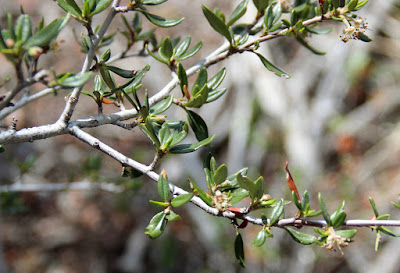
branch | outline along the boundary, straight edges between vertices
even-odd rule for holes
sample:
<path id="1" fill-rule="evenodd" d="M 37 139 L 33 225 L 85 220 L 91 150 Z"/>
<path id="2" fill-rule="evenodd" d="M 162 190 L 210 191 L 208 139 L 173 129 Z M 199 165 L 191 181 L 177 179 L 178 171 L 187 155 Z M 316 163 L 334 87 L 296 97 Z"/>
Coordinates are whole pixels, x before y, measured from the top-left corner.
<path id="1" fill-rule="evenodd" d="M 75 127 L 70 128 L 70 133 L 82 141 L 98 149 L 115 159 L 123 165 L 132 167 L 146 175 L 154 181 L 158 182 L 159 175 L 153 171 L 151 171 L 151 168 L 132 159 L 127 157 L 75 126 Z M 190 202 L 197 206 L 206 212 L 214 216 L 223 217 L 230 219 L 242 219 L 254 224 L 263 226 L 264 224 L 261 218 L 256 218 L 250 215 L 237 215 L 230 211 L 221 211 L 216 208 L 208 206 L 202 199 L 197 196 L 193 196 Z M 322 220 L 314 220 L 291 218 L 279 220 L 274 226 L 281 228 L 287 226 L 295 226 L 299 227 L 303 226 L 324 227 L 328 224 Z M 342 226 L 355 226 L 360 227 L 383 226 L 400 226 L 400 220 L 346 220 Z M 170 190 L 173 195 L 176 196 L 190 193 L 171 183 L 169 183 Z"/>
<path id="2" fill-rule="evenodd" d="M 98 46 L 101 40 L 104 36 L 111 23 L 113 19 L 117 13 L 116 9 L 120 2 L 120 0 L 114 0 L 112 6 L 112 7 L 99 31 L 97 36 L 90 48 L 86 56 L 82 69 L 80 73 L 84 73 L 90 70 L 91 63 L 93 62 L 93 57 L 94 57 Z M 80 93 L 83 87 L 78 87 L 73 90 L 63 111 L 58 120 L 57 123 L 67 124 L 69 122 L 79 98 Z"/>
<path id="3" fill-rule="evenodd" d="M 7 93 L 4 98 L 0 101 L 0 110 L 1 110 L 8 106 L 13 98 L 21 91 L 25 88 L 30 86 L 38 82 L 42 81 L 45 76 L 46 78 L 47 72 L 43 71 L 43 73 L 38 73 L 33 77 L 28 78 L 24 80 L 19 81 L 15 87 L 9 91 Z M 5 111 L 4 109 L 1 113 Z"/>
<path id="4" fill-rule="evenodd" d="M 53 88 L 47 88 L 36 93 L 30 96 L 23 96 L 18 102 L 14 103 L 14 106 L 5 108 L 1 111 L 0 112 L 0 120 L 4 119 L 6 117 L 17 110 L 32 102 L 45 96 L 55 92 L 57 90 L 61 89 L 60 85 L 55 87 Z"/>

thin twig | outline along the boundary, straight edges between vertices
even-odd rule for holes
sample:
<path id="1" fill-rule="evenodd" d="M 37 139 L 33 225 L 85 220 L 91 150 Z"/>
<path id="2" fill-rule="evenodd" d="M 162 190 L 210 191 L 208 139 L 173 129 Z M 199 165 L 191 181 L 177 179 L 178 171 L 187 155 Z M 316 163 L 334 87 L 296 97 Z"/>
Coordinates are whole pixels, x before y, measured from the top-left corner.
<path id="1" fill-rule="evenodd" d="M 112 21 L 117 13 L 116 9 L 120 2 L 120 0 L 114 0 L 112 6 L 112 7 L 99 31 L 98 35 L 92 44 L 86 56 L 82 69 L 80 73 L 84 73 L 90 70 L 91 63 L 93 62 L 93 57 L 94 57 L 98 46 L 101 40 L 104 36 Z M 76 105 L 77 105 L 80 94 L 82 87 L 76 87 L 72 92 L 60 117 L 57 122 L 65 125 L 65 127 L 70 120 Z"/>
<path id="2" fill-rule="evenodd" d="M 18 102 L 14 103 L 14 106 L 5 108 L 1 111 L 0 112 L 0 120 L 4 119 L 5 118 L 12 113 L 30 103 L 50 94 L 54 93 L 62 87 L 58 86 L 57 87 L 44 89 L 32 95 L 28 96 L 23 96 Z"/>

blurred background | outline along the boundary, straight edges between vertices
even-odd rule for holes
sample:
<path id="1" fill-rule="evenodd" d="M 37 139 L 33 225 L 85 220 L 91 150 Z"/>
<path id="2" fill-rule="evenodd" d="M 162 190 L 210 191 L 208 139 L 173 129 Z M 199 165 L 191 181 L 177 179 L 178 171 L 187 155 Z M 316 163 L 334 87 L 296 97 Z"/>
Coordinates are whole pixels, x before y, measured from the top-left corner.
<path id="1" fill-rule="evenodd" d="M 334 210 L 342 200 L 346 201 L 348 219 L 369 219 L 373 214 L 367 197 L 373 197 L 381 214 L 391 213 L 394 219 L 400 219 L 400 214 L 389 202 L 398 200 L 400 191 L 400 91 L 400 0 L 369 1 L 359 14 L 369 25 L 368 35 L 374 40 L 370 44 L 357 41 L 341 42 L 344 25 L 337 21 L 331 34 L 309 38 L 310 44 L 319 50 L 328 52 L 323 56 L 315 55 L 290 38 L 280 38 L 261 45 L 259 51 L 280 68 L 291 75 L 291 79 L 279 78 L 264 68 L 257 57 L 247 54 L 236 55 L 208 69 L 211 76 L 225 66 L 229 72 L 222 85 L 229 90 L 221 99 L 196 111 L 207 121 L 210 134 L 217 134 L 212 147 L 187 155 L 170 155 L 162 160 L 156 171 L 166 170 L 171 181 L 185 189 L 190 189 L 186 179 L 190 177 L 205 188 L 202 160 L 211 151 L 219 164 L 226 163 L 231 173 L 248 166 L 250 178 L 264 177 L 266 190 L 273 197 L 291 199 L 285 178 L 284 163 L 288 161 L 299 191 L 309 190 L 315 209 L 317 193 L 321 192 L 330 211 Z M 274 238 L 269 238 L 263 247 L 255 248 L 250 245 L 261 227 L 249 225 L 243 232 L 247 269 L 240 269 L 233 253 L 235 231 L 228 220 L 210 216 L 191 204 L 175 209 L 183 220 L 170 223 L 161 238 L 152 241 L 144 233 L 145 226 L 158 209 L 148 203 L 148 199 L 159 200 L 155 184 L 144 177 L 133 180 L 121 177 L 121 165 L 70 136 L 66 135 L 34 142 L 7 146 L 7 152 L 0 154 L 0 183 L 50 183 L 92 181 L 116 183 L 127 189 L 119 194 L 99 190 L 48 192 L 2 193 L 0 232 L 2 256 L 1 272 L 44 272 L 48 273 L 113 272 L 298 272 L 370 272 L 393 273 L 400 272 L 400 241 L 384 236 L 379 253 L 374 251 L 375 235 L 369 228 L 359 229 L 354 242 L 343 252 L 330 252 L 318 246 L 302 246 L 293 241 L 284 231 L 273 229 Z M 209 54 L 224 42 L 207 23 L 201 11 L 202 2 L 213 9 L 217 6 L 228 15 L 240 1 L 220 0 L 193 0 L 184 4 L 178 0 L 171 0 L 161 6 L 152 8 L 152 12 L 171 18 L 186 17 L 180 25 L 171 29 L 157 29 L 156 34 L 158 40 L 169 35 L 173 38 L 191 35 L 193 44 L 204 39 L 204 46 L 195 57 L 183 63 L 188 68 Z M 140 131 L 125 131 L 118 127 L 108 125 L 86 131 L 139 162 L 149 164 L 153 157 L 153 147 Z M 45 55 L 39 64 L 44 68 L 54 67 L 58 73 L 80 71 L 84 56 L 74 38 L 73 31 L 79 36 L 84 30 L 72 20 L 59 37 L 59 51 Z M 0 123 L 9 125 L 14 115 L 18 120 L 18 128 L 53 123 L 58 119 L 69 91 L 60 91 L 56 96 L 50 95 L 16 112 Z M 8 11 L 18 17 L 21 4 L 25 12 L 31 15 L 35 25 L 44 17 L 47 23 L 64 13 L 55 2 L 34 0 L 6 1 L 0 2 L 0 23 L 5 26 Z M 172 79 L 169 70 L 148 57 L 137 57 L 119 61 L 114 64 L 127 69 L 139 69 L 150 63 L 151 69 L 143 81 L 150 94 L 154 94 Z M 96 103 L 82 95 L 73 119 L 97 115 Z M 111 49 L 113 55 L 124 49 L 127 43 L 123 35 L 117 35 Z M 0 80 L 13 74 L 13 69 L 1 55 Z M 185 112 L 173 106 L 169 111 L 169 119 L 185 118 Z M 123 29 L 122 18 L 117 17 L 109 32 Z M 242 20 L 251 21 L 255 11 L 250 0 L 248 13 Z M 297 212 L 292 205 L 287 205 L 286 215 L 290 217 Z M 109 114 L 119 109 L 109 104 L 104 111 Z M 0 90 L 2 95 L 14 85 L 12 81 Z M 154 28 L 144 20 L 144 31 Z M 100 15 L 93 24 L 100 24 L 104 18 Z M 43 90 L 44 86 L 35 85 L 33 91 Z M 188 142 L 195 140 L 193 133 L 188 138 Z"/>

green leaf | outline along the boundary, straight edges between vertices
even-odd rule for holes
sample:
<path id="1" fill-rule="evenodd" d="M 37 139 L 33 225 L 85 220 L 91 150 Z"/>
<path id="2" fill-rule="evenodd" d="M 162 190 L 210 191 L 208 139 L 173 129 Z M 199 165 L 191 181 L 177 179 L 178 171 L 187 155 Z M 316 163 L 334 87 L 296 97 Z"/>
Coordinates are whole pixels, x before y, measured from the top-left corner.
<path id="1" fill-rule="evenodd" d="M 364 42 L 370 42 L 373 40 L 365 34 L 360 32 L 357 37 L 358 39 Z"/>
<path id="2" fill-rule="evenodd" d="M 153 229 L 148 231 L 148 234 L 151 239 L 154 239 L 159 237 L 160 236 L 161 236 L 165 229 L 168 221 L 166 218 L 166 215 L 163 211 L 160 219 L 159 217 L 159 221 L 154 224 L 156 224 Z"/>
<path id="3" fill-rule="evenodd" d="M 224 164 L 222 164 L 222 165 L 218 167 L 213 176 L 213 178 L 215 185 L 219 185 L 225 181 L 227 177 L 228 170 L 226 165 Z"/>
<path id="4" fill-rule="evenodd" d="M 316 236 L 300 232 L 289 227 L 285 227 L 285 229 L 295 241 L 301 244 L 306 245 L 310 245 L 317 241 L 317 237 Z"/>
<path id="5" fill-rule="evenodd" d="M 335 231 L 336 235 L 338 235 L 343 238 L 352 239 L 355 235 L 357 231 L 358 230 L 352 229 L 354 230 L 341 230 Z"/>
<path id="6" fill-rule="evenodd" d="M 272 72 L 278 76 L 283 76 L 288 79 L 291 78 L 288 74 L 278 68 L 271 63 L 264 57 L 260 54 L 256 52 L 255 53 L 260 59 L 263 64 L 268 70 Z"/>
<path id="7" fill-rule="evenodd" d="M 252 241 L 252 246 L 254 247 L 258 247 L 262 246 L 265 243 L 267 236 L 266 232 L 263 228 L 257 235 L 253 242 Z"/>
<path id="8" fill-rule="evenodd" d="M 272 226 L 279 221 L 279 219 L 283 213 L 284 209 L 284 203 L 282 198 L 277 205 L 274 208 L 272 212 L 270 217 L 270 221 L 269 225 Z"/>
<path id="9" fill-rule="evenodd" d="M 141 4 L 146 5 L 159 5 L 169 0 L 142 0 L 141 3 Z"/>
<path id="10" fill-rule="evenodd" d="M 209 154 L 204 158 L 203 163 L 203 169 L 205 174 L 208 191 L 211 195 L 214 195 L 214 191 L 213 186 L 215 184 L 213 178 L 214 171 L 212 171 L 211 166 L 211 161 L 215 162 L 215 160 L 212 156 L 211 153 L 207 153 Z"/>
<path id="11" fill-rule="evenodd" d="M 196 80 L 193 85 L 194 86 L 198 85 L 200 88 L 204 88 L 203 87 L 207 82 L 208 75 L 207 74 L 207 69 L 203 67 L 200 71 Z M 197 94 L 193 93 L 193 96 Z"/>
<path id="12" fill-rule="evenodd" d="M 202 9 L 205 16 L 212 28 L 219 33 L 225 37 L 229 42 L 232 46 L 233 39 L 227 25 L 214 13 L 205 5 L 203 3 Z"/>
<path id="13" fill-rule="evenodd" d="M 253 183 L 255 183 L 256 189 L 256 197 L 258 200 L 261 199 L 264 193 L 264 181 L 262 176 L 261 176 Z"/>
<path id="14" fill-rule="evenodd" d="M 303 195 L 302 203 L 301 205 L 303 210 L 307 209 L 306 208 L 309 204 L 309 194 L 307 190 L 306 189 Z"/>
<path id="15" fill-rule="evenodd" d="M 372 197 L 369 197 L 369 200 L 374 212 L 375 216 L 375 217 L 379 217 L 379 214 L 374 201 Z"/>
<path id="16" fill-rule="evenodd" d="M 258 11 L 258 13 L 263 14 L 265 10 L 268 6 L 270 2 L 270 0 L 253 0 L 253 2 L 256 7 Z"/>
<path id="17" fill-rule="evenodd" d="M 312 210 L 307 213 L 307 217 L 313 217 L 318 216 L 322 214 L 322 211 L 321 210 L 317 211 Z"/>
<path id="18" fill-rule="evenodd" d="M 146 44 L 146 49 L 150 56 L 151 56 L 158 61 L 166 64 L 169 64 L 169 61 L 164 59 L 159 56 L 155 55 L 148 47 L 148 44 Z"/>
<path id="19" fill-rule="evenodd" d="M 167 28 L 175 26 L 182 22 L 184 18 L 170 19 L 165 18 L 157 15 L 151 14 L 143 10 L 138 10 L 138 11 L 142 12 L 149 21 L 155 25 L 160 27 Z"/>
<path id="20" fill-rule="evenodd" d="M 330 33 L 334 28 L 333 27 L 329 28 L 320 29 L 314 28 L 307 26 L 305 26 L 305 29 L 309 32 L 315 34 L 323 35 L 326 34 Z"/>
<path id="21" fill-rule="evenodd" d="M 168 202 L 162 202 L 150 200 L 148 201 L 153 205 L 165 208 L 169 206 L 171 204 Z"/>
<path id="22" fill-rule="evenodd" d="M 182 41 L 176 49 L 174 56 L 175 59 L 179 60 L 179 59 L 187 50 L 191 42 L 191 37 L 189 36 Z"/>
<path id="23" fill-rule="evenodd" d="M 206 124 L 204 120 L 199 115 L 194 112 L 190 110 L 187 110 L 187 118 L 190 125 L 190 126 L 194 132 L 197 140 L 200 141 L 204 140 L 204 139 L 208 138 L 208 129 Z"/>
<path id="24" fill-rule="evenodd" d="M 96 14 L 100 13 L 106 9 L 110 4 L 113 1 L 111 0 L 102 0 L 98 1 L 95 2 L 97 2 L 96 5 L 95 9 L 89 14 L 92 16 Z"/>
<path id="25" fill-rule="evenodd" d="M 172 211 L 170 211 L 168 215 L 166 217 L 168 220 L 168 222 L 177 221 L 175 220 L 179 220 L 182 218 L 174 212 Z"/>
<path id="26" fill-rule="evenodd" d="M 218 89 L 210 91 L 206 101 L 206 103 L 209 103 L 214 101 L 221 97 L 225 93 L 227 89 L 225 88 L 220 88 L 222 89 Z"/>
<path id="27" fill-rule="evenodd" d="M 361 9 L 364 5 L 368 3 L 368 0 L 364 0 L 362 1 L 358 1 L 358 3 L 355 9 L 356 10 L 357 10 Z"/>
<path id="28" fill-rule="evenodd" d="M 101 54 L 99 58 L 102 63 L 104 63 L 108 61 L 111 55 L 111 51 L 109 47 L 108 49 L 107 49 Z"/>
<path id="29" fill-rule="evenodd" d="M 7 16 L 8 33 L 9 37 L 10 38 L 15 41 L 16 39 L 15 31 L 14 28 L 13 19 L 13 15 L 10 13 L 8 13 Z"/>
<path id="30" fill-rule="evenodd" d="M 336 228 L 340 226 L 344 223 L 345 220 L 347 215 L 346 214 L 344 211 L 341 211 L 335 215 L 331 220 L 332 224 L 333 227 Z"/>
<path id="31" fill-rule="evenodd" d="M 158 115 L 166 111 L 171 105 L 173 101 L 173 96 L 171 95 L 165 99 L 161 101 L 155 105 L 150 108 L 150 113 L 154 115 Z"/>
<path id="32" fill-rule="evenodd" d="M 21 14 L 18 19 L 17 21 L 16 30 L 16 42 L 19 42 L 24 43 L 28 38 L 32 36 L 32 22 L 28 14 Z"/>
<path id="33" fill-rule="evenodd" d="M 387 235 L 394 237 L 400 237 L 400 233 L 395 233 L 392 231 L 384 227 L 379 227 L 379 230 L 386 234 Z"/>
<path id="34" fill-rule="evenodd" d="M 375 251 L 378 251 L 380 246 L 381 240 L 381 233 L 379 229 L 377 232 L 375 243 Z"/>
<path id="35" fill-rule="evenodd" d="M 2 145 L 0 145 L 0 153 L 2 153 L 6 151 L 5 147 Z"/>
<path id="36" fill-rule="evenodd" d="M 257 191 L 256 185 L 254 183 L 251 179 L 245 176 L 242 176 L 242 174 L 238 173 L 236 177 L 237 180 L 240 187 L 247 190 L 253 203 L 256 197 Z"/>
<path id="37" fill-rule="evenodd" d="M 237 189 L 232 190 L 230 195 L 232 198 L 231 203 L 234 204 L 239 202 L 243 199 L 249 196 L 249 192 L 246 190 L 241 188 L 237 188 Z"/>
<path id="38" fill-rule="evenodd" d="M 332 214 L 331 217 L 330 215 L 331 220 L 336 217 L 336 215 L 340 213 L 342 210 L 343 212 L 343 209 L 345 205 L 345 201 L 342 201 L 342 202 L 336 209 Z"/>
<path id="39" fill-rule="evenodd" d="M 122 69 L 118 67 L 113 66 L 105 65 L 106 69 L 107 69 L 121 77 L 126 78 L 131 78 L 135 76 L 137 72 L 136 70 L 128 70 Z"/>
<path id="40" fill-rule="evenodd" d="M 158 138 L 160 141 L 161 145 L 160 149 L 163 151 L 165 151 L 167 149 L 173 138 L 173 136 L 170 131 L 170 129 L 168 123 L 164 122 L 162 125 L 161 129 L 158 132 Z"/>
<path id="41" fill-rule="evenodd" d="M 158 51 L 160 56 L 164 59 L 170 61 L 173 54 L 173 49 L 171 41 L 169 37 L 166 37 L 162 42 L 160 47 Z"/>
<path id="42" fill-rule="evenodd" d="M 296 38 L 297 41 L 306 48 L 310 50 L 313 53 L 317 55 L 324 55 L 327 53 L 325 52 L 319 51 L 310 46 L 301 36 L 297 35 Z"/>
<path id="43" fill-rule="evenodd" d="M 175 146 L 170 149 L 169 152 L 175 154 L 190 153 L 195 151 L 202 147 L 207 145 L 211 143 L 211 142 L 215 137 L 215 135 L 213 135 L 197 143 L 191 144 L 184 144 Z"/>
<path id="44" fill-rule="evenodd" d="M 245 260 L 243 244 L 243 240 L 241 235 L 238 231 L 236 237 L 234 244 L 235 255 L 237 260 L 239 260 L 239 264 L 244 268 L 246 267 L 245 264 Z"/>
<path id="45" fill-rule="evenodd" d="M 260 202 L 259 205 L 262 207 L 268 208 L 274 206 L 275 206 L 276 198 L 269 200 Z"/>
<path id="46" fill-rule="evenodd" d="M 217 88 L 222 82 L 225 77 L 226 73 L 226 68 L 223 68 L 208 81 L 207 84 L 210 90 L 213 90 Z"/>
<path id="47" fill-rule="evenodd" d="M 212 207 L 213 206 L 212 199 L 209 194 L 206 193 L 198 186 L 192 181 L 191 182 L 191 187 L 196 190 L 199 195 L 200 198 L 208 205 Z"/>
<path id="48" fill-rule="evenodd" d="M 91 19 L 90 14 L 90 0 L 88 0 L 84 2 L 83 1 L 82 17 L 83 18 L 87 20 L 90 20 Z"/>
<path id="49" fill-rule="evenodd" d="M 205 84 L 199 91 L 199 89 L 198 85 L 195 86 L 192 91 L 193 96 L 189 102 L 183 103 L 183 106 L 188 107 L 193 107 L 200 108 L 207 100 L 209 92 L 209 89 L 207 85 Z"/>
<path id="50" fill-rule="evenodd" d="M 50 42 L 57 37 L 62 28 L 66 25 L 70 18 L 70 14 L 68 13 L 64 18 L 60 18 L 55 20 L 51 23 L 42 29 L 38 31 L 32 36 L 24 43 L 24 47 L 28 49 L 29 48 L 34 46 L 38 46 L 41 47 L 49 45 Z"/>
<path id="51" fill-rule="evenodd" d="M 75 1 L 71 0 L 63 1 L 65 0 L 57 0 L 58 5 L 64 10 L 72 14 L 72 16 L 78 20 L 82 19 L 82 12 L 80 8 L 76 5 Z"/>
<path id="52" fill-rule="evenodd" d="M 82 74 L 78 74 L 70 76 L 63 80 L 57 83 L 63 88 L 70 88 L 81 87 L 89 81 L 92 74 L 92 72 L 86 72 Z"/>
<path id="53" fill-rule="evenodd" d="M 303 208 L 301 202 L 300 204 L 300 200 L 299 200 L 295 191 L 291 191 L 293 200 L 297 208 L 301 211 L 303 211 Z"/>
<path id="54" fill-rule="evenodd" d="M 390 202 L 397 208 L 400 209 L 400 204 L 393 201 Z"/>
<path id="55" fill-rule="evenodd" d="M 100 73 L 102 77 L 103 80 L 110 89 L 114 89 L 116 88 L 116 84 L 114 79 L 111 74 L 107 68 L 103 66 L 104 67 L 100 67 Z"/>
<path id="56" fill-rule="evenodd" d="M 246 13 L 247 8 L 248 0 L 245 0 L 240 3 L 239 4 L 235 9 L 229 19 L 226 25 L 228 26 L 228 27 L 232 25 Z"/>
<path id="57" fill-rule="evenodd" d="M 129 85 L 125 87 L 125 90 L 128 90 L 134 88 L 140 84 L 142 79 L 145 75 L 150 69 L 150 65 L 148 63 L 145 67 L 136 74 L 134 79 Z"/>
<path id="58" fill-rule="evenodd" d="M 148 117 L 147 116 L 144 126 L 143 124 L 139 124 L 139 126 L 146 135 L 152 140 L 153 144 L 157 150 L 160 148 L 160 144 L 159 140 L 156 135 L 153 125 L 150 118 Z"/>
<path id="59" fill-rule="evenodd" d="M 171 205 L 174 207 L 179 207 L 189 202 L 193 196 L 193 193 L 188 193 L 190 194 L 185 194 L 179 195 L 173 199 L 172 198 Z"/>
<path id="60" fill-rule="evenodd" d="M 318 193 L 318 197 L 319 203 L 322 213 L 323 216 L 325 220 L 326 221 L 328 226 L 332 226 L 332 224 L 330 216 L 325 204 L 322 198 L 322 197 L 321 193 Z"/>
<path id="61" fill-rule="evenodd" d="M 270 30 L 277 21 L 281 18 L 283 10 L 282 11 L 282 6 L 281 2 L 279 2 L 275 4 L 268 7 L 266 11 L 266 14 L 264 18 L 263 26 L 268 30 Z"/>
<path id="62" fill-rule="evenodd" d="M 380 214 L 382 215 L 378 215 L 380 216 L 375 219 L 379 220 L 390 220 L 390 214 Z"/>
<path id="63" fill-rule="evenodd" d="M 189 58 L 196 54 L 201 48 L 203 44 L 203 41 L 198 42 L 195 46 L 188 50 L 179 57 L 179 59 L 177 56 L 177 60 L 181 61 Z"/>
<path id="64" fill-rule="evenodd" d="M 158 192 L 162 200 L 166 202 L 169 199 L 170 193 L 168 178 L 166 173 L 165 170 L 162 170 L 161 174 L 159 175 L 158 182 Z"/>
<path id="65" fill-rule="evenodd" d="M 206 99 L 200 94 L 198 94 L 198 95 L 194 97 L 189 101 L 183 104 L 184 107 L 189 107 L 200 108 L 206 101 Z"/>
<path id="66" fill-rule="evenodd" d="M 180 86 L 183 94 L 185 94 L 184 89 L 184 87 L 185 85 L 187 89 L 188 87 L 188 83 L 187 76 L 186 72 L 181 63 L 178 64 L 177 73 L 178 78 L 180 81 Z"/>
<path id="67" fill-rule="evenodd" d="M 184 129 L 175 135 L 174 136 L 172 141 L 169 146 L 172 147 L 179 143 L 185 139 L 187 135 L 187 128 L 184 128 Z"/>
<path id="68" fill-rule="evenodd" d="M 166 225 L 168 221 L 166 219 L 166 214 L 162 211 L 153 216 L 145 230 L 145 234 L 149 235 L 149 237 L 153 239 L 158 237 L 162 234 L 165 229 Z"/>

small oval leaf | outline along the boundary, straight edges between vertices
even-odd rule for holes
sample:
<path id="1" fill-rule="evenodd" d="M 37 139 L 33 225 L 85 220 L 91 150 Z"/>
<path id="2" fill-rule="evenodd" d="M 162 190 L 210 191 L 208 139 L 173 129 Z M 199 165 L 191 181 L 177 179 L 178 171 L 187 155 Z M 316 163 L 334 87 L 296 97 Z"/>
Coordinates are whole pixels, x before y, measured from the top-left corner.
<path id="1" fill-rule="evenodd" d="M 213 176 L 213 178 L 215 185 L 219 185 L 225 181 L 227 177 L 228 171 L 227 167 L 224 163 L 223 165 L 219 166 L 215 172 Z"/>
<path id="2" fill-rule="evenodd" d="M 215 135 L 213 135 L 197 143 L 191 144 L 185 144 L 177 145 L 173 147 L 169 150 L 169 152 L 175 154 L 190 153 L 195 151 L 202 147 L 207 145 L 210 144 L 215 137 Z"/>
<path id="3" fill-rule="evenodd" d="M 308 245 L 313 244 L 316 240 L 317 242 L 317 238 L 316 236 L 300 232 L 289 227 L 285 227 L 285 229 L 295 241 L 299 243 L 304 245 Z"/>
<path id="4" fill-rule="evenodd" d="M 208 138 L 208 129 L 206 124 L 204 120 L 199 115 L 192 111 L 191 110 L 187 110 L 187 116 L 189 124 L 194 132 L 197 140 L 200 141 L 204 140 L 204 139 Z"/>
<path id="5" fill-rule="evenodd" d="M 166 173 L 165 170 L 162 170 L 161 174 L 159 175 L 158 182 L 158 192 L 160 196 L 163 201 L 168 201 L 170 193 L 168 178 Z"/>
<path id="6" fill-rule="evenodd" d="M 142 10 L 138 10 L 143 13 L 148 20 L 155 25 L 160 27 L 167 28 L 175 26 L 182 22 L 184 18 L 170 19 L 165 18 L 157 15 L 152 14 Z"/>
<path id="7" fill-rule="evenodd" d="M 279 219 L 283 213 L 284 209 L 284 203 L 282 199 L 281 199 L 277 205 L 274 208 L 271 214 L 270 221 L 269 225 L 272 226 L 276 223 L 277 223 Z"/>
<path id="8" fill-rule="evenodd" d="M 225 37 L 229 42 L 232 46 L 232 37 L 226 24 L 213 12 L 205 5 L 203 4 L 202 8 L 203 12 L 203 13 L 211 26 L 213 29 Z"/>
<path id="9" fill-rule="evenodd" d="M 258 247 L 262 246 L 265 242 L 267 237 L 266 235 L 266 231 L 264 229 L 262 230 L 258 233 L 256 237 L 252 243 L 253 248 L 254 247 Z"/>
<path id="10" fill-rule="evenodd" d="M 234 245 L 235 255 L 237 260 L 239 260 L 240 267 L 241 266 L 245 268 L 245 260 L 243 244 L 243 240 L 241 235 L 238 231 L 237 234 Z"/>
<path id="11" fill-rule="evenodd" d="M 183 205 L 189 202 L 193 196 L 193 193 L 189 193 L 187 194 L 183 194 L 178 196 L 173 199 L 172 198 L 171 205 L 174 207 L 178 207 Z"/>
<path id="12" fill-rule="evenodd" d="M 288 74 L 278 68 L 271 63 L 264 57 L 260 54 L 256 52 L 255 52 L 256 54 L 260 59 L 263 64 L 268 70 L 272 72 L 278 76 L 283 76 L 288 79 L 291 78 Z"/>

